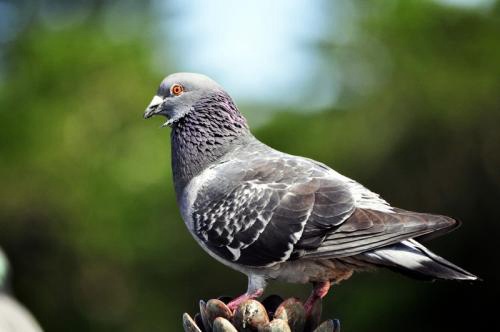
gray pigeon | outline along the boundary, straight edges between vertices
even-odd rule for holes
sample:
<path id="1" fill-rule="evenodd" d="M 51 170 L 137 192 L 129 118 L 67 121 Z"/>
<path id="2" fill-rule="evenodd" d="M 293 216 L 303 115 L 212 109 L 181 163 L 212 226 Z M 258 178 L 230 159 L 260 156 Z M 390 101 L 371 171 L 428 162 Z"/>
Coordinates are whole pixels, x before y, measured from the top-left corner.
<path id="1" fill-rule="evenodd" d="M 0 332 L 42 332 L 42 330 L 31 314 L 18 302 L 8 293 L 8 288 L 9 264 L 4 252 L 0 248 Z"/>
<path id="2" fill-rule="evenodd" d="M 331 283 L 337 283 L 350 277 L 354 271 L 383 267 L 422 279 L 476 280 L 477 277 L 431 252 L 414 238 L 444 233 L 457 226 L 457 221 L 445 216 L 407 211 L 392 206 L 380 197 L 357 182 L 314 160 L 277 151 L 261 142 L 251 134 L 247 122 L 229 95 L 214 81 L 204 75 L 189 73 L 176 73 L 165 78 L 143 116 L 163 115 L 169 120 L 163 124 L 171 127 L 172 163 L 175 192 L 183 220 L 199 245 L 218 261 L 248 276 L 248 291 L 228 304 L 233 309 L 246 299 L 260 297 L 268 280 L 280 280 L 293 283 L 313 283 L 313 292 L 305 304 L 309 311 L 316 301 L 326 295 Z"/>

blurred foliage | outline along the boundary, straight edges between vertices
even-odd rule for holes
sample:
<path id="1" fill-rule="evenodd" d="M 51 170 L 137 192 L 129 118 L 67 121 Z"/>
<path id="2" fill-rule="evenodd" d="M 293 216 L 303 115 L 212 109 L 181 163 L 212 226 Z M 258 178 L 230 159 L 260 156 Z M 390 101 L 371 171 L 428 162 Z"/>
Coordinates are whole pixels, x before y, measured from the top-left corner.
<path id="1" fill-rule="evenodd" d="M 185 229 L 176 207 L 171 178 L 168 130 L 156 130 L 156 123 L 142 121 L 142 112 L 164 74 L 180 69 L 166 54 L 164 72 L 157 72 L 151 64 L 154 48 L 148 35 L 154 22 L 145 18 L 142 32 L 117 41 L 104 32 L 101 18 L 110 8 L 94 4 L 82 22 L 57 29 L 47 28 L 34 9 L 25 28 L 12 40 L 2 45 L 3 76 L 0 85 L 0 244 L 10 256 L 14 272 L 13 287 L 17 296 L 30 308 L 47 331 L 153 331 L 180 330 L 181 312 L 196 310 L 197 300 L 225 293 L 237 294 L 246 288 L 246 278 L 213 261 L 196 244 Z M 355 26 L 349 38 L 339 41 L 326 30 L 323 42 L 310 47 L 322 56 L 325 71 L 336 65 L 341 89 L 339 105 L 313 114 L 304 111 L 275 109 L 273 120 L 253 131 L 261 140 L 281 150 L 317 159 L 364 183 L 395 205 L 408 209 L 448 214 L 464 222 L 461 229 L 430 244 L 434 249 L 454 262 L 481 276 L 485 281 L 473 286 L 461 283 L 419 283 L 390 273 L 360 274 L 334 289 L 325 303 L 325 312 L 340 318 L 347 330 L 360 332 L 374 329 L 389 331 L 451 330 L 464 327 L 459 317 L 472 321 L 491 322 L 494 301 L 499 293 L 494 240 L 499 234 L 496 209 L 500 194 L 500 3 L 485 9 L 449 7 L 431 1 L 397 0 L 384 2 L 352 1 Z M 277 284 L 270 291 L 305 297 L 309 286 Z M 252 115 L 251 104 L 241 110 Z M 334 10 L 325 3 L 325 11 Z"/>

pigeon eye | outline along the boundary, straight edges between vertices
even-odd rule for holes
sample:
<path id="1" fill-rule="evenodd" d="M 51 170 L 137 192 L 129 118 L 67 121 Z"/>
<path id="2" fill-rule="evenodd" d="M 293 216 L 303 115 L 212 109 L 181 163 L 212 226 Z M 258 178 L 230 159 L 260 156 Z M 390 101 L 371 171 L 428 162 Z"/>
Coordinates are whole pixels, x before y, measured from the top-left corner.
<path id="1" fill-rule="evenodd" d="M 170 89 L 171 94 L 177 96 L 178 96 L 183 93 L 184 89 L 182 85 L 178 84 L 173 84 Z"/>

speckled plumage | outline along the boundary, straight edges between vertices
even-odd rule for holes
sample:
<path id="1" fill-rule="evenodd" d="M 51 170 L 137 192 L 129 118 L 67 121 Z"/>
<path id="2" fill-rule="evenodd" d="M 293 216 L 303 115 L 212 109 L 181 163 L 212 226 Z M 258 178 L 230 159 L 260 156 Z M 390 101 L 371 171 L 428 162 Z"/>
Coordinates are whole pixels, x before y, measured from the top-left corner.
<path id="1" fill-rule="evenodd" d="M 215 91 L 214 93 L 199 100 L 191 106 L 193 110 L 177 121 L 171 132 L 172 150 L 172 168 L 175 175 L 174 179 L 176 192 L 179 197 L 182 190 L 189 181 L 212 163 L 224 156 L 233 146 L 246 139 L 249 132 L 248 125 L 229 96 L 224 91 Z"/>

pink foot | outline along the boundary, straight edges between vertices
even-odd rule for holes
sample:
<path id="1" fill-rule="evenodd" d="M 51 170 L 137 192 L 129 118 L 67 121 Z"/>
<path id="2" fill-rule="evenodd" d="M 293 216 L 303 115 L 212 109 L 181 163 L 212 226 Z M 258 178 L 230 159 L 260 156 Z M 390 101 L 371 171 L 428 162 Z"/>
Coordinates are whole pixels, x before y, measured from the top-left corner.
<path id="1" fill-rule="evenodd" d="M 248 293 L 248 292 L 234 299 L 227 304 L 227 307 L 232 311 L 233 311 L 241 304 L 246 301 L 250 299 L 254 299 L 260 297 L 263 293 L 263 289 L 258 289 L 250 293 Z"/>
<path id="2" fill-rule="evenodd" d="M 313 286 L 313 290 L 311 294 L 304 304 L 305 311 L 307 316 L 310 316 L 312 310 L 315 304 L 318 300 L 320 300 L 326 296 L 329 290 L 331 285 L 329 281 L 324 281 L 322 282 L 314 283 Z"/>

